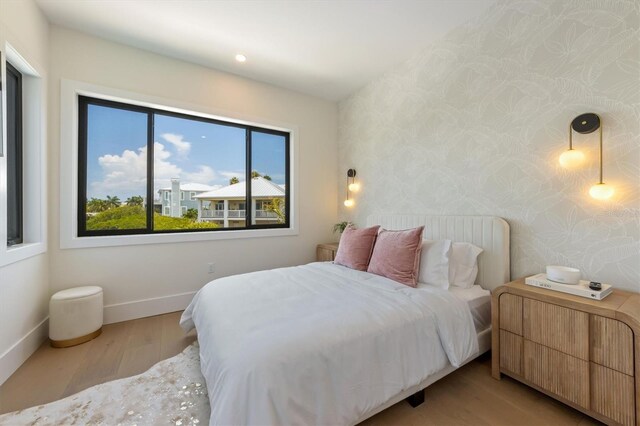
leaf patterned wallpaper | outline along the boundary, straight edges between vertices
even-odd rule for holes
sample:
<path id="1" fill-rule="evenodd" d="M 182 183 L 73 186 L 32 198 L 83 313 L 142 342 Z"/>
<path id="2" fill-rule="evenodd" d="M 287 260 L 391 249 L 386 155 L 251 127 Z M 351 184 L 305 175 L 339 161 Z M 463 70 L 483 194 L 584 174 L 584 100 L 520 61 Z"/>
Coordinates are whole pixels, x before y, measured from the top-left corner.
<path id="1" fill-rule="evenodd" d="M 591 0 L 511 0 L 498 2 L 479 18 L 449 33 L 447 37 L 369 84 L 339 104 L 340 206 L 345 196 L 347 168 L 355 168 L 362 188 L 355 196 L 356 207 L 341 207 L 340 218 L 363 226 L 369 213 L 493 215 L 505 218 L 511 226 L 511 273 L 513 278 L 544 271 L 545 265 L 554 264 L 576 267 L 583 271 L 583 278 L 601 281 L 629 290 L 640 291 L 640 4 L 636 1 Z M 598 181 L 598 134 L 574 135 L 574 145 L 588 156 L 585 166 L 571 172 L 560 167 L 558 157 L 568 146 L 568 125 L 574 117 L 587 111 L 600 114 L 604 127 L 604 181 L 616 187 L 616 195 L 604 203 L 588 196 L 588 189 Z"/>

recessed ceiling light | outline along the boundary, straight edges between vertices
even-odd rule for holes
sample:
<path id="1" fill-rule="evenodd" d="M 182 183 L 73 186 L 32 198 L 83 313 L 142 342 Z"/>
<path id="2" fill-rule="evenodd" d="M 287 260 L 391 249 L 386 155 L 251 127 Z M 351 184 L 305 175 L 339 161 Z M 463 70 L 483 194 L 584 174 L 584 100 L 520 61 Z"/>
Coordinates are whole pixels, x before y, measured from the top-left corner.
<path id="1" fill-rule="evenodd" d="M 236 61 L 241 62 L 241 63 L 246 61 L 247 59 L 245 55 L 241 54 L 237 54 L 235 57 Z"/>

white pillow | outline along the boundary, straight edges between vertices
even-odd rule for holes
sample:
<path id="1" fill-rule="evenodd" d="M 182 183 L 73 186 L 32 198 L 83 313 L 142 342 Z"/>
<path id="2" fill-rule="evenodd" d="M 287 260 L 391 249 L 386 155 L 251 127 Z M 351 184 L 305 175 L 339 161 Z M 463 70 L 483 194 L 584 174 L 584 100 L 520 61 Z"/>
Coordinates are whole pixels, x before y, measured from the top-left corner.
<path id="1" fill-rule="evenodd" d="M 470 288 L 474 285 L 478 272 L 478 267 L 477 258 L 484 250 L 472 244 L 463 242 L 454 242 L 452 246 L 449 264 L 449 281 L 452 286 L 466 288 Z"/>
<path id="2" fill-rule="evenodd" d="M 451 240 L 423 240 L 422 246 L 419 275 L 418 276 L 418 282 L 439 287 L 445 289 L 449 289 L 449 260 L 452 249 L 452 244 Z"/>

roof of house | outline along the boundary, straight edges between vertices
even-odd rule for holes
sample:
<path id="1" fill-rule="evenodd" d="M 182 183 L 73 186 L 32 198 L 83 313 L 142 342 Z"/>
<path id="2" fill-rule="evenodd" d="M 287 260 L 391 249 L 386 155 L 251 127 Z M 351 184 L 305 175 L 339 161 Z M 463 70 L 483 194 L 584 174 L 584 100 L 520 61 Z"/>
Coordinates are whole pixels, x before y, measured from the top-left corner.
<path id="1" fill-rule="evenodd" d="M 214 185 L 214 186 L 196 183 L 185 183 L 180 185 L 180 189 L 183 191 L 211 191 L 221 187 L 218 185 Z M 159 189 L 159 191 L 170 191 L 173 189 L 170 187 L 164 187 Z"/>
<path id="2" fill-rule="evenodd" d="M 195 198 L 202 199 L 220 199 L 237 198 L 244 199 L 246 196 L 246 182 L 243 181 L 236 184 L 230 185 L 214 190 L 196 195 Z M 253 197 L 281 197 L 285 196 L 285 190 L 281 186 L 261 177 L 252 178 L 251 189 Z"/>

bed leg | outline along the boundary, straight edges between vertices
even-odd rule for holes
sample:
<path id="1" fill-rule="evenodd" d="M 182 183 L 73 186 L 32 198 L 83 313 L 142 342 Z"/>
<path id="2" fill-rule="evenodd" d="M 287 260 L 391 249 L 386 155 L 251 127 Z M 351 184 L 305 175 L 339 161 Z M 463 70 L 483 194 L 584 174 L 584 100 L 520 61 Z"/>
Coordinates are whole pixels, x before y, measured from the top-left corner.
<path id="1" fill-rule="evenodd" d="M 410 396 L 406 398 L 406 401 L 414 408 L 422 404 L 425 400 L 424 389 L 423 389 Z"/>

